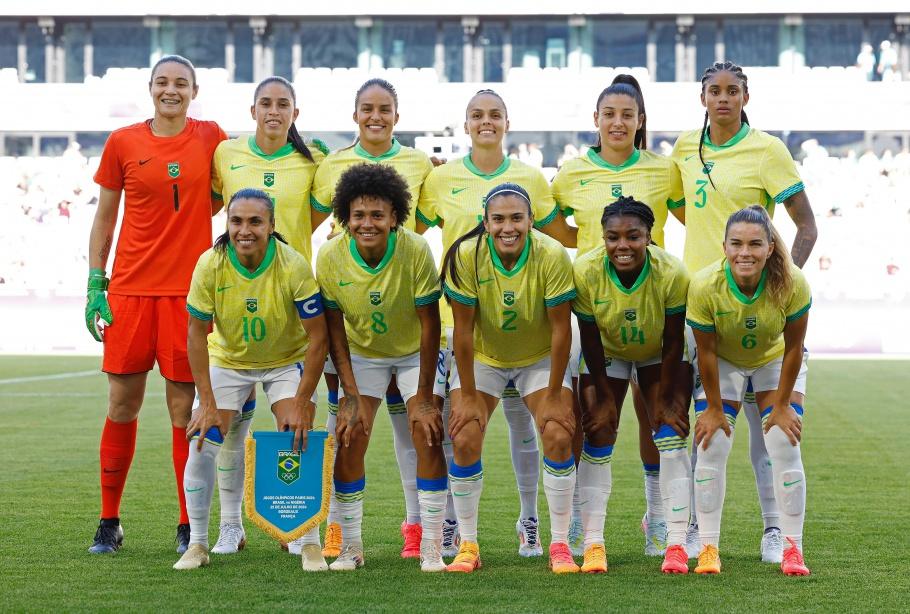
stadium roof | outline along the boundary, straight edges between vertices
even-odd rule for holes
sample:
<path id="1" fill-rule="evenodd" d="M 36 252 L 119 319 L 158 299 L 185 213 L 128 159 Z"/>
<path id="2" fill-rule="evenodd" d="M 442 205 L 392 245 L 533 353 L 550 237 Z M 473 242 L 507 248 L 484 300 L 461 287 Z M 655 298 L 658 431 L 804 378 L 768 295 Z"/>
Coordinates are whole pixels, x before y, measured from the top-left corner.
<path id="1" fill-rule="evenodd" d="M 904 0 L 867 0 L 861 3 L 854 0 L 828 0 L 824 2 L 809 0 L 764 0 L 760 3 L 734 2 L 711 0 L 654 0 L 622 6 L 624 10 L 612 10 L 601 0 L 563 0 L 558 3 L 535 0 L 463 0 L 457 3 L 431 2 L 427 3 L 410 0 L 385 0 L 381 2 L 362 0 L 343 0 L 326 3 L 291 0 L 273 0 L 265 6 L 252 4 L 247 0 L 200 0 L 190 3 L 158 3 L 162 10 L 156 12 L 154 3 L 117 0 L 95 0 L 90 3 L 80 3 L 69 0 L 32 0 L 28 2 L 4 2 L 0 10 L 0 17 L 75 16 L 227 16 L 235 15 L 280 16 L 399 16 L 524 15 L 601 15 L 708 14 L 712 15 L 797 14 L 862 14 L 910 12 L 910 5 Z"/>

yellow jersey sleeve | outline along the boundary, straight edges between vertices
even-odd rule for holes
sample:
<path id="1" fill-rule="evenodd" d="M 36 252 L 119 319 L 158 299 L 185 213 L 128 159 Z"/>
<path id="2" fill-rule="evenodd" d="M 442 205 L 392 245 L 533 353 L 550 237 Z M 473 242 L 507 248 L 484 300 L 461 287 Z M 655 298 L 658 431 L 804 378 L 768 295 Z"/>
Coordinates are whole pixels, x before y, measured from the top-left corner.
<path id="1" fill-rule="evenodd" d="M 310 195 L 310 203 L 311 207 L 320 212 L 327 213 L 331 213 L 332 209 L 332 199 L 334 194 L 335 186 L 340 175 L 336 156 L 341 152 L 337 152 L 333 155 L 327 156 L 323 162 L 318 166 L 313 180 L 313 184 Z"/>
<path id="2" fill-rule="evenodd" d="M 443 167 L 438 167 L 441 169 L 431 171 L 426 178 L 421 189 L 417 205 L 412 214 L 415 218 L 430 227 L 437 225 L 440 221 L 438 192 Z"/>
<path id="3" fill-rule="evenodd" d="M 532 205 L 532 213 L 534 217 L 534 227 L 539 229 L 544 227 L 554 220 L 559 211 L 556 206 L 554 198 L 543 174 L 538 172 L 531 175 L 527 184 L 523 186 L 527 191 L 530 197 Z"/>
<path id="4" fill-rule="evenodd" d="M 668 173 L 667 179 L 668 191 L 669 195 L 667 199 L 667 206 L 668 210 L 673 210 L 685 206 L 685 197 L 681 174 L 678 166 L 674 160 L 668 167 L 667 173 Z"/>
<path id="5" fill-rule="evenodd" d="M 573 265 L 573 278 L 576 291 L 576 295 L 573 301 L 573 311 L 579 319 L 589 322 L 595 322 L 592 293 L 592 289 L 588 278 L 587 272 L 591 265 L 591 257 L 588 255 L 596 252 L 589 252 L 575 261 Z"/>
<path id="6" fill-rule="evenodd" d="M 414 302 L 417 307 L 425 306 L 438 302 L 441 296 L 441 291 L 439 278 L 431 251 L 427 242 L 422 240 L 422 245 L 418 245 L 415 249 L 416 253 L 413 264 L 415 283 L 415 295 Z"/>
<path id="7" fill-rule="evenodd" d="M 541 244 L 546 246 L 540 256 L 542 260 L 541 264 L 545 284 L 544 293 L 544 302 L 547 308 L 552 308 L 575 298 L 576 292 L 574 284 L 571 259 L 565 249 L 555 241 Z"/>
<path id="8" fill-rule="evenodd" d="M 773 198 L 776 203 L 782 203 L 788 198 L 799 192 L 804 190 L 804 185 L 797 170 L 795 163 L 783 142 L 779 139 L 770 136 L 771 143 L 765 151 L 760 164 L 759 172 L 761 181 L 767 193 Z"/>
<path id="9" fill-rule="evenodd" d="M 291 260 L 293 266 L 291 267 L 290 276 L 291 287 L 293 290 L 293 299 L 302 318 L 312 317 L 322 312 L 322 306 L 320 294 L 320 289 L 310 267 L 303 258 Z M 318 308 L 315 306 L 306 306 L 306 310 L 304 310 L 305 305 L 301 304 L 315 298 L 319 300 Z M 313 309 L 318 309 L 317 313 L 312 312 Z"/>
<path id="10" fill-rule="evenodd" d="M 211 248 L 200 256 L 194 269 L 187 299 L 187 310 L 193 317 L 205 321 L 211 321 L 215 313 L 215 304 L 214 299 L 215 291 L 214 270 L 210 263 L 216 256 L 215 251 Z"/>
<path id="11" fill-rule="evenodd" d="M 785 309 L 786 321 L 791 322 L 801 318 L 810 309 L 812 301 L 810 287 L 804 275 L 801 270 L 794 266 L 791 268 L 792 282 L 792 287 L 791 296 Z"/>
<path id="12" fill-rule="evenodd" d="M 212 183 L 211 192 L 219 198 L 223 198 L 223 172 L 221 167 L 223 163 L 223 152 L 226 145 L 227 141 L 223 141 L 217 146 L 213 156 L 212 169 Z"/>
<path id="13" fill-rule="evenodd" d="M 480 238 L 462 242 L 454 256 L 457 275 L 457 283 L 447 276 L 444 286 L 444 292 L 450 299 L 471 307 L 477 306 L 478 302 L 477 274 L 474 251 Z"/>
<path id="14" fill-rule="evenodd" d="M 688 273 L 681 261 L 674 258 L 665 260 L 665 262 L 672 262 L 668 275 L 669 279 L 665 286 L 666 293 L 664 301 L 665 311 L 665 315 L 674 315 L 686 312 L 686 305 L 689 285 L 690 281 Z"/>
<path id="15" fill-rule="evenodd" d="M 316 266 L 316 274 L 317 280 L 321 293 L 323 302 L 326 308 L 339 309 L 337 295 L 337 290 L 336 286 L 339 278 L 336 265 L 336 259 L 332 257 L 335 243 L 346 239 L 346 233 L 342 233 L 322 245 L 317 255 Z"/>
<path id="16" fill-rule="evenodd" d="M 714 286 L 712 282 L 715 270 L 720 266 L 716 263 L 699 272 L 692 280 L 687 293 L 686 316 L 686 322 L 693 328 L 705 332 L 712 333 L 716 331 L 712 302 L 713 290 Z"/>
<path id="17" fill-rule="evenodd" d="M 554 200 L 555 205 L 563 215 L 571 215 L 572 211 L 569 204 L 570 195 L 568 190 L 569 174 L 567 166 L 564 164 L 554 177 L 550 186 L 551 194 Z"/>

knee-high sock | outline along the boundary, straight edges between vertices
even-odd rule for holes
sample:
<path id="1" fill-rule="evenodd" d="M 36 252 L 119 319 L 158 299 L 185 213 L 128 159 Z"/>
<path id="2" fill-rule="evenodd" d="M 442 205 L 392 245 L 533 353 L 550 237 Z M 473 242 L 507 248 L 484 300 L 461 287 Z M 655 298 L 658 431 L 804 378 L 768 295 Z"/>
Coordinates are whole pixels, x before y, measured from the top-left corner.
<path id="1" fill-rule="evenodd" d="M 451 467 L 454 461 L 454 452 L 448 426 L 451 409 L 451 399 L 447 393 L 443 406 L 443 419 L 444 433 L 442 445 L 447 467 Z M 445 515 L 445 520 L 451 522 L 457 522 L 452 493 L 450 487 L 447 493 Z"/>
<path id="2" fill-rule="evenodd" d="M 793 446 L 784 432 L 778 426 L 773 426 L 765 435 L 765 442 L 772 461 L 774 487 L 781 510 L 780 527 L 783 536 L 792 540 L 802 550 L 802 538 L 806 500 L 806 482 L 799 444 Z M 767 408 L 762 417 L 766 420 L 771 408 Z M 797 412 L 802 416 L 802 408 L 794 405 Z"/>
<path id="3" fill-rule="evenodd" d="M 189 446 L 186 437 L 186 429 L 182 427 L 177 427 L 172 425 L 172 463 L 177 486 L 179 509 L 179 524 L 186 524 L 189 522 L 183 485 L 185 470 L 189 454 Z"/>
<path id="4" fill-rule="evenodd" d="M 223 439 L 217 427 L 213 427 L 205 434 L 202 450 L 197 450 L 197 434 L 190 443 L 189 456 L 185 471 L 184 484 L 190 528 L 190 544 L 198 543 L 208 547 L 208 533 L 210 509 L 216 478 L 216 457 L 223 442 Z"/>
<path id="5" fill-rule="evenodd" d="M 724 410 L 730 424 L 731 432 L 729 438 L 720 428 L 714 433 L 707 448 L 701 447 L 698 452 L 698 459 L 694 472 L 696 510 L 698 518 L 699 534 L 702 546 L 711 545 L 717 546 L 719 542 L 721 519 L 725 493 L 726 464 L 732 446 L 735 411 L 725 405 Z"/>
<path id="6" fill-rule="evenodd" d="M 504 415 L 509 427 L 510 452 L 521 504 L 520 518 L 539 517 L 537 505 L 540 459 L 535 423 L 529 410 L 514 388 L 506 388 L 501 400 Z"/>
<path id="7" fill-rule="evenodd" d="M 328 413 L 326 423 L 326 429 L 328 433 L 334 436 L 337 422 L 338 402 L 338 390 L 329 390 L 327 395 L 328 399 Z M 332 491 L 330 497 L 330 505 L 327 523 L 339 523 L 338 504 L 335 495 L 333 480 Z"/>
<path id="8" fill-rule="evenodd" d="M 352 482 L 334 481 L 335 491 L 335 497 L 338 503 L 338 508 L 342 533 L 342 543 L 362 543 L 362 532 L 363 502 L 365 487 L 365 476 Z"/>
<path id="9" fill-rule="evenodd" d="M 661 464 L 643 464 L 644 484 L 644 488 L 646 500 L 646 511 L 648 524 L 659 523 L 664 521 L 665 514 L 661 496 L 660 485 L 660 480 Z"/>
<path id="10" fill-rule="evenodd" d="M 398 396 L 387 396 L 386 401 L 393 429 L 393 440 L 404 496 L 406 508 L 406 523 L 411 524 L 420 523 L 420 510 L 418 498 L 416 479 L 416 454 L 410 432 L 409 424 L 406 407 L 402 397 Z"/>
<path id="11" fill-rule="evenodd" d="M 680 437 L 673 429 L 665 424 L 652 436 L 660 454 L 660 488 L 663 501 L 663 508 L 668 531 L 667 538 L 667 546 L 684 544 L 691 511 L 691 467 L 686 447 L 686 440 Z"/>
<path id="12" fill-rule="evenodd" d="M 466 466 L 461 466 L 454 462 L 449 467 L 449 481 L 453 495 L 455 511 L 459 528 L 459 533 L 463 541 L 477 543 L 477 528 L 479 501 L 483 487 L 483 476 L 482 463 L 479 459 L 476 463 Z"/>
<path id="13" fill-rule="evenodd" d="M 127 477 L 135 451 L 136 436 L 138 420 L 125 423 L 118 423 L 106 418 L 101 437 L 100 446 L 100 478 L 102 503 L 101 518 L 119 518 L 120 504 Z"/>
<path id="14" fill-rule="evenodd" d="M 764 529 L 772 527 L 778 527 L 780 522 L 780 508 L 775 495 L 774 480 L 770 457 L 766 447 L 759 409 L 754 400 L 754 393 L 747 391 L 742 409 L 748 422 L 750 459 L 752 464 L 762 514 Z"/>
<path id="15" fill-rule="evenodd" d="M 581 517 L 584 530 L 584 545 L 587 549 L 590 545 L 604 543 L 604 526 L 607 513 L 607 507 L 612 488 L 612 470 L 611 465 L 613 446 L 594 447 L 585 440 L 578 469 L 577 484 L 581 499 Z"/>
<path id="16" fill-rule="evenodd" d="M 562 543 L 567 544 L 567 536 L 571 512 L 571 505 L 576 479 L 576 469 L 574 456 L 571 456 L 566 462 L 558 462 L 544 457 L 544 470 L 543 483 L 549 509 L 551 529 L 551 543 Z"/>
<path id="17" fill-rule="evenodd" d="M 445 508 L 445 501 L 448 490 L 448 484 L 447 475 L 442 477 L 429 479 L 417 478 L 418 497 L 420 506 L 420 515 L 422 527 L 422 540 L 440 544 L 442 537 L 442 524 Z"/>
<path id="18" fill-rule="evenodd" d="M 241 510 L 244 492 L 245 464 L 245 441 L 251 425 L 255 404 L 255 400 L 246 402 L 238 419 L 234 420 L 229 430 L 216 460 L 216 470 L 219 490 L 221 523 L 242 523 Z"/>

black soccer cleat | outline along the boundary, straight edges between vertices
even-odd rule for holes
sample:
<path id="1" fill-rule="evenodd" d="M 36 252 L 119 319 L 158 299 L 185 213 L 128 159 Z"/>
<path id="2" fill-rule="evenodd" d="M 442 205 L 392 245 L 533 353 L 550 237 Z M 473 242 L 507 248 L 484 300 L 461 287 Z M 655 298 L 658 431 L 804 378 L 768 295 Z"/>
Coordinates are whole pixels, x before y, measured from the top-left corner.
<path id="1" fill-rule="evenodd" d="M 190 524 L 177 524 L 176 541 L 177 545 L 176 552 L 181 555 L 185 553 L 188 547 L 190 539 Z"/>
<path id="2" fill-rule="evenodd" d="M 122 545 L 123 539 L 123 531 L 118 518 L 101 518 L 98 528 L 94 537 L 94 544 L 88 549 L 88 553 L 97 554 L 116 553 Z"/>

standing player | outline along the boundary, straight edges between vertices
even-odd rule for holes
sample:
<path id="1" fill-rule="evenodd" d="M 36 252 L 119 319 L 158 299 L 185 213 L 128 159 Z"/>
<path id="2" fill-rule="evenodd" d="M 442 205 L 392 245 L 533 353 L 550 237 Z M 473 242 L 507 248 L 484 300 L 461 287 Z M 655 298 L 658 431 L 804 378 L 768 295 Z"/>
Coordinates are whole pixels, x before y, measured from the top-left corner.
<path id="1" fill-rule="evenodd" d="M 551 520 L 550 569 L 557 574 L 579 572 L 566 542 L 577 469 L 571 447 L 576 423 L 572 408 L 572 391 L 567 370 L 570 342 L 570 302 L 574 297 L 570 257 L 558 242 L 533 229 L 533 209 L 528 193 L 518 185 L 507 183 L 494 187 L 486 197 L 483 222 L 451 245 L 443 263 L 444 291 L 451 302 L 454 318 L 454 359 L 450 382 L 452 405 L 449 427 L 454 449 L 450 480 L 461 539 L 460 551 L 447 570 L 470 573 L 481 566 L 477 536 L 477 516 L 483 481 L 481 456 L 485 427 L 507 383 L 511 380 L 534 417 L 541 434 L 544 451 L 544 488 Z"/>
<path id="2" fill-rule="evenodd" d="M 448 485 L 442 443 L 443 428 L 441 414 L 433 399 L 440 334 L 438 303 L 441 294 L 437 272 L 429 246 L 422 237 L 402 227 L 410 212 L 407 184 L 395 170 L 387 165 L 357 164 L 343 173 L 336 187 L 333 204 L 334 214 L 346 231 L 321 247 L 317 264 L 317 275 L 326 305 L 332 356 L 342 387 L 337 427 L 338 450 L 335 463 L 335 491 L 342 528 L 343 544 L 340 555 L 331 565 L 331 570 L 348 571 L 364 566 L 364 556 L 361 532 L 365 486 L 364 460 L 376 411 L 394 376 L 406 406 L 412 444 L 416 452 L 416 477 L 421 525 L 420 558 L 422 571 L 435 572 L 446 570 L 441 555 L 442 522 Z"/>
<path id="3" fill-rule="evenodd" d="M 187 108 L 198 92 L 194 68 L 188 59 L 174 55 L 162 57 L 152 68 L 149 89 L 155 109 L 154 118 L 112 132 L 106 144 L 95 179 L 100 186 L 100 197 L 89 240 L 89 274 L 85 323 L 95 339 L 104 343 L 103 371 L 109 375 L 109 405 L 100 445 L 102 508 L 100 521 L 90 553 L 114 553 L 120 546 L 124 535 L 119 521 L 121 498 L 135 449 L 138 414 L 142 405 L 148 372 L 156 362 L 165 381 L 166 401 L 172 425 L 172 456 L 180 503 L 180 516 L 177 532 L 178 554 L 185 551 L 190 534 L 182 485 L 188 447 L 183 433 L 189 421 L 194 392 L 193 379 L 186 353 L 187 320 L 185 302 L 194 262 L 211 244 L 211 214 L 221 206 L 210 199 L 212 155 L 218 143 L 227 137 L 217 124 L 187 118 Z M 117 222 L 121 196 L 125 194 L 123 218 L 110 283 L 105 272 Z"/>
<path id="4" fill-rule="evenodd" d="M 650 242 L 654 215 L 648 206 L 630 197 L 622 197 L 605 208 L 602 215 L 603 245 L 574 261 L 574 277 L 577 294 L 573 307 L 579 321 L 581 343 L 587 369 L 595 391 L 594 402 L 586 407 L 584 419 L 585 442 L 578 471 L 585 536 L 585 558 L 581 572 L 600 573 L 608 571 L 603 536 L 607 505 L 612 487 L 611 462 L 622 404 L 634 374 L 644 399 L 648 423 L 655 425 L 654 441 L 660 445 L 661 483 L 668 504 L 669 536 L 668 561 L 674 551 L 685 566 L 687 558 L 683 545 L 689 518 L 690 467 L 684 444 L 688 433 L 689 369 L 683 361 L 684 329 L 688 275 L 680 261 Z"/>
<path id="5" fill-rule="evenodd" d="M 649 207 L 655 217 L 650 238 L 657 246 L 664 246 L 664 226 L 670 211 L 681 220 L 684 201 L 681 186 L 672 160 L 647 150 L 647 118 L 643 96 L 637 80 L 630 75 L 620 74 L 598 96 L 594 113 L 594 124 L 598 131 L 598 143 L 584 155 L 565 163 L 554 179 L 551 187 L 555 199 L 565 215 L 573 215 L 578 228 L 578 257 L 603 246 L 603 231 L 601 221 L 604 205 L 624 196 L 632 196 Z M 644 472 L 644 483 L 647 507 L 642 524 L 645 534 L 645 555 L 656 556 L 663 554 L 667 531 L 660 489 L 660 456 L 652 440 L 652 427 L 648 419 L 647 404 L 632 379 L 633 399 L 639 426 L 639 450 Z M 593 391 L 589 377 L 580 377 L 581 398 L 590 403 Z"/>
<path id="6" fill-rule="evenodd" d="M 772 217 L 775 204 L 782 203 L 798 229 L 791 250 L 792 261 L 800 268 L 806 263 L 817 237 L 814 216 L 796 167 L 786 147 L 779 139 L 751 127 L 743 107 L 749 102 L 747 77 L 739 66 L 731 62 L 718 62 L 706 69 L 702 77 L 701 101 L 706 110 L 702 129 L 681 134 L 674 147 L 672 157 L 680 173 L 686 201 L 685 212 L 686 233 L 684 264 L 693 274 L 723 256 L 720 249 L 725 225 L 730 215 L 748 204 L 762 204 Z M 748 385 L 744 412 L 749 423 L 750 453 L 764 521 L 764 532 L 761 542 L 762 561 L 780 563 L 783 551 L 783 542 L 780 531 L 780 513 L 774 492 L 771 468 L 761 429 L 758 407 Z M 690 537 L 697 535 L 697 524 L 690 527 Z M 689 548 L 689 555 L 694 557 L 694 548 Z M 695 368 L 695 356 L 689 355 Z"/>
<path id="7" fill-rule="evenodd" d="M 432 162 L 423 152 L 400 144 L 394 137 L 393 132 L 399 118 L 397 93 L 390 83 L 382 79 L 374 78 L 365 82 L 356 93 L 353 119 L 359 128 L 358 137 L 354 145 L 332 153 L 321 163 L 315 176 L 311 197 L 315 209 L 329 212 L 336 186 L 343 172 L 353 165 L 361 163 L 376 163 L 391 166 L 405 179 L 411 199 L 408 206 L 415 208 L 425 179 L 433 167 Z M 416 475 L 416 455 L 411 441 L 405 404 L 399 392 L 393 384 L 385 397 L 393 427 L 393 438 L 406 504 L 406 518 L 401 527 L 404 543 L 401 555 L 406 558 L 419 558 L 421 530 Z M 336 504 L 329 513 L 324 552 L 326 556 L 338 556 L 342 538 Z M 329 399 L 329 416 L 326 427 L 331 431 L 335 428 L 338 393 L 338 381 L 333 366 L 329 362 L 326 374 Z M 403 227 L 411 230 L 415 228 L 413 217 L 403 221 Z"/>
<path id="8" fill-rule="evenodd" d="M 802 273 L 791 261 L 764 208 L 756 204 L 733 214 L 727 222 L 724 238 L 724 258 L 696 273 L 689 289 L 687 320 L 695 335 L 701 385 L 695 389 L 696 405 L 695 443 L 700 447 L 694 474 L 696 503 L 702 548 L 695 573 L 714 574 L 721 572 L 718 544 L 725 491 L 726 462 L 731 448 L 736 417 L 747 383 L 750 379 L 761 411 L 763 435 L 770 458 L 774 491 L 781 505 L 780 528 L 788 544 L 782 555 L 781 569 L 785 575 L 809 575 L 802 556 L 802 534 L 805 511 L 806 487 L 800 447 L 807 368 L 804 347 L 811 298 L 810 289 Z"/>
<path id="9" fill-rule="evenodd" d="M 273 75 L 257 84 L 250 112 L 256 123 L 256 134 L 222 142 L 214 152 L 212 190 L 219 198 L 230 201 L 234 194 L 247 187 L 254 186 L 268 194 L 274 204 L 275 226 L 293 248 L 312 263 L 312 232 L 330 213 L 313 207 L 310 197 L 310 190 L 317 166 L 328 152 L 320 141 L 312 141 L 312 149 L 305 143 L 294 123 L 299 113 L 294 89 L 287 80 Z M 245 545 L 245 534 L 241 518 L 241 509 L 245 471 L 244 460 L 244 441 L 249 430 L 255 406 L 255 394 L 244 406 L 241 417 L 225 437 L 218 458 L 218 478 L 221 514 L 220 535 L 211 552 L 221 554 L 235 553 Z M 300 543 L 294 542 L 289 547 L 297 554 Z"/>
<path id="10" fill-rule="evenodd" d="M 417 211 L 417 231 L 421 232 L 428 226 L 442 226 L 443 254 L 460 237 L 476 227 L 483 218 L 483 199 L 492 187 L 504 181 L 524 186 L 534 204 L 534 226 L 570 247 L 575 245 L 574 229 L 567 225 L 555 206 L 545 179 L 540 170 L 504 155 L 502 145 L 509 126 L 506 104 L 494 90 L 481 90 L 472 97 L 467 106 L 464 129 L 471 139 L 472 147 L 469 155 L 433 169 L 423 186 Z M 511 456 L 520 498 L 521 510 L 516 526 L 519 536 L 519 554 L 526 556 L 542 556 L 542 548 L 539 543 L 537 502 L 540 460 L 533 419 L 511 382 L 502 394 L 503 412 L 508 424 Z M 457 551 L 457 528 L 453 509 L 448 508 L 444 529 L 444 555 L 453 557 Z M 448 344 L 447 354 L 442 358 L 447 365 L 451 360 L 451 340 L 453 321 L 451 309 L 445 304 L 440 307 Z"/>
<path id="11" fill-rule="evenodd" d="M 312 429 L 315 409 L 312 401 L 326 355 L 328 340 L 321 296 L 308 261 L 289 246 L 275 230 L 275 208 L 271 195 L 253 188 L 236 191 L 227 205 L 227 231 L 217 239 L 214 247 L 201 255 L 194 271 L 186 306 L 190 316 L 188 339 L 189 359 L 198 393 L 192 418 L 185 435 L 197 441 L 190 449 L 185 478 L 191 532 L 189 548 L 173 567 L 182 571 L 208 565 L 208 524 L 216 474 L 216 459 L 227 432 L 234 431 L 242 416 L 242 408 L 260 382 L 268 396 L 279 430 L 295 431 L 293 449 L 306 448 L 307 431 Z M 328 570 L 319 543 L 318 526 L 303 536 L 302 565 L 307 572 Z"/>

